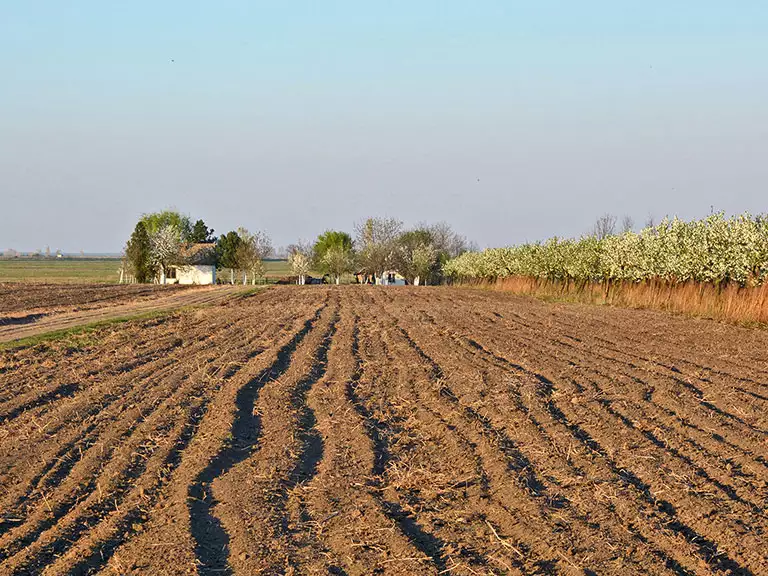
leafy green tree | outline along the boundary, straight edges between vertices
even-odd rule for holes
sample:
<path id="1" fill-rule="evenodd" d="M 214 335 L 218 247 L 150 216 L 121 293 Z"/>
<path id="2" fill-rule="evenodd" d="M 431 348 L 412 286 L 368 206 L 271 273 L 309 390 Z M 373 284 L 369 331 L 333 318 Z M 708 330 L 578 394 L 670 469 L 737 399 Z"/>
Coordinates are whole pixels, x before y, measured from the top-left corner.
<path id="1" fill-rule="evenodd" d="M 198 243 L 204 243 L 215 242 L 215 238 L 213 235 L 214 229 L 209 229 L 203 220 L 199 218 L 192 227 L 191 233 L 188 239 L 189 242 Z"/>
<path id="2" fill-rule="evenodd" d="M 143 222 L 150 237 L 154 236 L 162 229 L 170 226 L 178 230 L 180 238 L 182 242 L 187 242 L 191 241 L 193 228 L 189 216 L 183 215 L 177 211 L 171 210 L 165 210 L 160 212 L 145 214 L 141 217 L 141 222 Z"/>
<path id="3" fill-rule="evenodd" d="M 319 236 L 316 241 L 314 247 L 314 258 L 316 266 L 322 271 L 332 276 L 337 284 L 339 284 L 341 276 L 346 273 L 351 271 L 354 262 L 353 253 L 353 241 L 351 236 L 345 232 L 328 230 Z"/>
<path id="4" fill-rule="evenodd" d="M 155 277 L 155 269 L 152 263 L 152 245 L 150 237 L 143 221 L 139 221 L 136 226 L 132 235 L 126 246 L 125 253 L 132 272 L 137 282 L 142 283 L 150 282 Z"/>
<path id="5" fill-rule="evenodd" d="M 226 234 L 221 236 L 217 242 L 216 249 L 217 259 L 221 267 L 230 269 L 230 283 L 234 285 L 234 276 L 235 270 L 239 269 L 237 258 L 238 249 L 242 241 L 240 236 L 237 231 L 231 231 Z"/>
<path id="6" fill-rule="evenodd" d="M 315 257 L 321 261 L 327 250 L 333 247 L 340 248 L 345 251 L 351 251 L 353 247 L 353 241 L 351 236 L 347 232 L 329 230 L 317 237 L 314 247 Z"/>

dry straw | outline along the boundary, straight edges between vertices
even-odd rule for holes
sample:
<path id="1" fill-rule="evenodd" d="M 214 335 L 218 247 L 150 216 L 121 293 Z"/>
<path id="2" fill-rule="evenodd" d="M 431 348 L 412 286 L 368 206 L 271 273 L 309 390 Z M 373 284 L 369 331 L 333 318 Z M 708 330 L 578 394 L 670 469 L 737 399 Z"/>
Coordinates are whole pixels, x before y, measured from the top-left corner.
<path id="1" fill-rule="evenodd" d="M 468 280 L 462 284 L 551 299 L 593 304 L 613 305 L 634 308 L 663 310 L 737 323 L 757 323 L 768 324 L 768 284 L 750 287 L 745 287 L 734 283 L 723 285 L 695 282 L 674 283 L 657 280 L 640 282 L 612 281 L 598 282 L 556 281 L 520 276 L 514 276 L 493 280 Z"/>

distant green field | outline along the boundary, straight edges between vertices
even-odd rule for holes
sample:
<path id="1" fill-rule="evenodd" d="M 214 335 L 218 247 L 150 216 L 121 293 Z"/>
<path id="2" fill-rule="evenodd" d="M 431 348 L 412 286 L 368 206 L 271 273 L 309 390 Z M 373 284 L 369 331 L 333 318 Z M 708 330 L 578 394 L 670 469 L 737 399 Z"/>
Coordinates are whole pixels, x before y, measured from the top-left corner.
<path id="1" fill-rule="evenodd" d="M 19 258 L 6 260 L 0 258 L 0 282 L 40 282 L 63 283 L 117 283 L 119 279 L 120 260 L 116 259 L 90 259 L 86 258 L 66 259 L 52 259 L 44 260 Z"/>
<path id="2" fill-rule="evenodd" d="M 119 279 L 120 260 L 113 258 L 91 258 L 39 259 L 19 259 L 0 259 L 0 282 L 39 282 L 62 283 L 117 283 Z M 291 275 L 291 268 L 286 260 L 270 260 L 265 262 L 266 277 L 270 280 Z M 229 279 L 229 271 L 220 271 L 219 276 L 223 279 Z"/>

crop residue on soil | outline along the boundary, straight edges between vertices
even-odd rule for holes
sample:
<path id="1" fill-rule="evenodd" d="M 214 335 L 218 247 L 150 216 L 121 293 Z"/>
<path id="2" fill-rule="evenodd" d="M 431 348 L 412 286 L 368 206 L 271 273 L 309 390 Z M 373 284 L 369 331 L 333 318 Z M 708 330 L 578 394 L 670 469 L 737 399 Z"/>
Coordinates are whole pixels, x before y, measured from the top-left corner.
<path id="1" fill-rule="evenodd" d="M 502 294 L 445 288 L 279 287 L 172 317 L 107 326 L 77 344 L 53 342 L 0 354 L 0 574 L 358 574 L 711 574 L 768 574 L 768 333 L 648 312 L 549 304 Z"/>

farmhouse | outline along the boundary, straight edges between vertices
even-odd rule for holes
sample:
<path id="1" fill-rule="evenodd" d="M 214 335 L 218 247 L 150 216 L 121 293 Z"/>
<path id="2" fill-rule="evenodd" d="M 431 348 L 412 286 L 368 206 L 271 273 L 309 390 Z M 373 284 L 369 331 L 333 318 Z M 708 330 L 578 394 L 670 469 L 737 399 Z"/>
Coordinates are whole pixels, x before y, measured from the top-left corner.
<path id="1" fill-rule="evenodd" d="M 215 243 L 196 243 L 185 246 L 181 252 L 182 264 L 170 267 L 166 280 L 170 283 L 206 285 L 216 283 L 216 266 Z"/>

